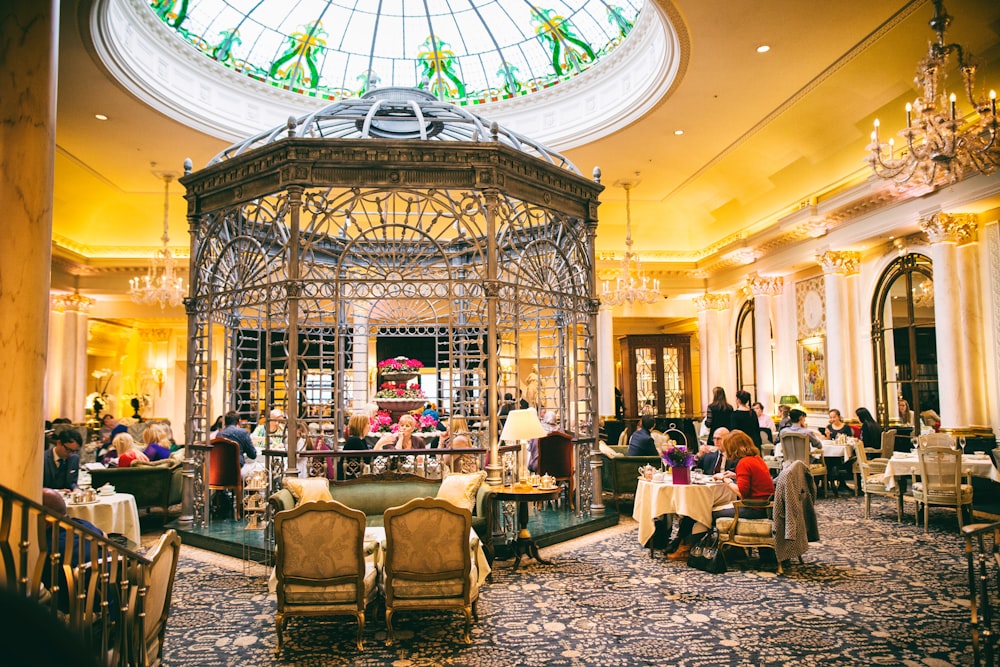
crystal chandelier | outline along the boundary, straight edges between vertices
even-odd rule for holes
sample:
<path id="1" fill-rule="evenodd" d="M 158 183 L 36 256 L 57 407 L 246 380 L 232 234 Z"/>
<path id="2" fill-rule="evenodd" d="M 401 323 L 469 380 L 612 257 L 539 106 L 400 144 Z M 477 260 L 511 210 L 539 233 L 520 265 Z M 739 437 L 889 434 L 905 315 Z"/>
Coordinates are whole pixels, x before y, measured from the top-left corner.
<path id="1" fill-rule="evenodd" d="M 879 135 L 879 120 L 874 121 L 868 159 L 877 177 L 902 183 L 911 180 L 929 185 L 942 181 L 955 182 L 968 175 L 992 173 L 1000 164 L 1000 146 L 996 108 L 996 93 L 991 89 L 988 98 L 975 99 L 974 81 L 976 65 L 971 54 L 960 45 L 946 42 L 945 33 L 952 19 L 943 7 L 943 0 L 934 0 L 935 10 L 930 26 L 937 34 L 937 42 L 930 42 L 928 55 L 918 65 L 915 81 L 922 90 L 921 96 L 906 105 L 906 128 L 898 132 L 903 141 L 898 152 L 892 139 L 882 144 Z M 977 114 L 967 119 L 957 106 L 956 93 L 947 94 L 941 86 L 952 51 L 956 53 L 963 81 L 965 99 Z"/>
<path id="2" fill-rule="evenodd" d="M 626 249 L 621 265 L 620 272 L 612 286 L 611 281 L 604 281 L 602 287 L 601 302 L 607 305 L 613 306 L 636 303 L 654 303 L 662 298 L 659 289 L 659 281 L 655 279 L 650 281 L 642 272 L 640 259 L 632 250 L 630 211 L 630 191 L 636 182 L 623 182 L 622 186 L 626 193 Z"/>
<path id="3" fill-rule="evenodd" d="M 141 305 L 159 304 L 162 310 L 168 305 L 179 306 L 185 295 L 185 291 L 182 278 L 175 275 L 175 260 L 169 248 L 168 218 L 169 208 L 169 186 L 174 174 L 164 174 L 164 200 L 162 248 L 153 255 L 150 266 L 146 275 L 131 278 L 128 294 L 132 301 Z"/>

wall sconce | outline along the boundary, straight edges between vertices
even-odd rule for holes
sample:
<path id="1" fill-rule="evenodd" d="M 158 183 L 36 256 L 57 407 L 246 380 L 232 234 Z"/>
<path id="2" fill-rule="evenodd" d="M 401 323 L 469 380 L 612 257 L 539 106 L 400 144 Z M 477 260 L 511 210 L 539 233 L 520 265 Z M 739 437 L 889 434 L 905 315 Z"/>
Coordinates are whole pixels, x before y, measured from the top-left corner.
<path id="1" fill-rule="evenodd" d="M 162 395 L 162 390 L 165 379 L 166 369 L 157 367 L 150 370 L 153 378 L 156 383 L 158 391 L 158 396 Z"/>

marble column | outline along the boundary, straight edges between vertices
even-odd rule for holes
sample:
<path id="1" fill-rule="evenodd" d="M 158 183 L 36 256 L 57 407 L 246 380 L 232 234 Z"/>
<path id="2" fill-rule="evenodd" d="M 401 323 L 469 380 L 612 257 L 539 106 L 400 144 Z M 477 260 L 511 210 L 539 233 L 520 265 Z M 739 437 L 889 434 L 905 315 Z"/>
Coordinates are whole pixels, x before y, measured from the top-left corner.
<path id="1" fill-rule="evenodd" d="M 0 76 L 5 83 L 0 98 L 0 199 L 4 206 L 6 233 L 0 251 L 0 311 L 6 315 L 0 319 L 0 376 L 9 390 L 0 392 L 0 423 L 4 423 L 4 460 L 0 470 L 0 483 L 30 498 L 41 499 L 45 374 L 50 282 L 59 17 L 59 3 L 54 0 L 11 0 L 0 7 Z"/>
<path id="2" fill-rule="evenodd" d="M 986 365 L 981 361 L 987 358 L 985 329 L 988 319 L 985 315 L 981 296 L 982 280 L 980 245 L 978 235 L 978 220 L 972 216 L 975 227 L 971 236 L 967 241 L 959 243 L 956 247 L 959 270 L 960 298 L 960 314 L 966 346 L 966 361 L 963 369 L 965 386 L 971 389 L 966 393 L 967 403 L 966 426 L 975 427 L 987 427 L 990 422 L 990 400 L 992 396 L 986 389 Z"/>
<path id="3" fill-rule="evenodd" d="M 767 406 L 775 407 L 776 403 L 774 387 L 774 368 L 772 352 L 772 299 L 783 292 L 783 277 L 770 277 L 753 274 L 747 278 L 746 288 L 754 298 L 755 334 L 755 355 L 757 394 L 756 400 Z"/>
<path id="4" fill-rule="evenodd" d="M 849 315 L 847 276 L 857 274 L 861 253 L 842 251 L 827 251 L 817 255 L 816 259 L 823 269 L 825 294 L 827 399 L 829 407 L 839 409 L 846 419 L 850 417 L 852 403 L 851 378 L 858 370 L 851 360 L 850 346 L 851 334 L 854 330 Z"/>
<path id="5" fill-rule="evenodd" d="M 616 385 L 616 379 L 614 370 L 614 349 L 612 308 L 602 304 L 597 314 L 597 367 L 598 415 L 604 417 L 615 416 L 615 404 L 614 389 Z"/>
<path id="6" fill-rule="evenodd" d="M 94 303 L 93 299 L 77 294 L 61 294 L 51 296 L 48 355 L 46 370 L 46 418 L 68 417 L 75 422 L 84 421 L 87 375 L 87 338 L 88 314 Z"/>
<path id="7" fill-rule="evenodd" d="M 933 264 L 934 312 L 936 331 L 937 366 L 941 424 L 944 429 L 966 428 L 971 422 L 971 405 L 970 394 L 980 389 L 969 384 L 972 374 L 970 370 L 972 350 L 966 334 L 969 328 L 977 323 L 965 321 L 963 306 L 971 297 L 963 294 L 963 283 L 959 274 L 967 268 L 960 266 L 957 244 L 974 238 L 976 227 L 975 215 L 939 213 L 920 219 L 919 224 L 931 243 L 930 253 Z"/>
<path id="8" fill-rule="evenodd" d="M 707 406 L 711 401 L 711 391 L 714 386 L 728 386 L 727 360 L 728 352 L 723 327 L 720 321 L 722 312 L 730 308 L 730 296 L 726 293 L 707 293 L 695 298 L 695 305 L 698 310 L 699 326 L 699 344 L 701 351 L 700 365 L 701 371 L 702 406 Z"/>

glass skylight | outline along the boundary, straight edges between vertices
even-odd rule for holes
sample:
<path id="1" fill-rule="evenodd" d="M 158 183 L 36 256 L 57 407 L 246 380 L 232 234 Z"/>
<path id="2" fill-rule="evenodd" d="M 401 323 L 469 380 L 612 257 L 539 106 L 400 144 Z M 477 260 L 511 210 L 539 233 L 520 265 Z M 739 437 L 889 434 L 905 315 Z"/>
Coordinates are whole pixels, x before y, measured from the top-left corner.
<path id="1" fill-rule="evenodd" d="M 556 85 L 588 69 L 621 44 L 635 25 L 643 0 L 549 0 L 541 4 L 516 0 L 233 0 L 154 0 L 149 7 L 178 35 L 204 55 L 233 70 L 273 86 L 320 99 L 338 100 L 357 97 L 371 90 L 386 87 L 417 87 L 442 100 L 462 105 L 481 104 L 527 95 Z"/>

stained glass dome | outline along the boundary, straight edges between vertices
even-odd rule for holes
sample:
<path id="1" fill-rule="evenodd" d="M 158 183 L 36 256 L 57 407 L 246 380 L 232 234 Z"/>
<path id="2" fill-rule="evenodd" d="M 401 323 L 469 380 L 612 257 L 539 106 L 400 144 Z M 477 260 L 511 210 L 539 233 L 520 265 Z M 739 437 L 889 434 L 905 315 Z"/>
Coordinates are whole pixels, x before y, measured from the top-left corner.
<path id="1" fill-rule="evenodd" d="M 550 88 L 592 68 L 602 58 L 616 49 L 635 26 L 643 0 L 547 0 L 538 4 L 522 0 L 385 0 L 381 2 L 350 0 L 189 0 L 179 3 L 172 0 L 154 0 L 149 4 L 159 18 L 194 49 L 230 69 L 278 88 L 321 99 L 336 100 L 353 98 L 379 87 L 420 88 L 440 99 L 461 105 L 480 104 L 515 98 Z"/>

